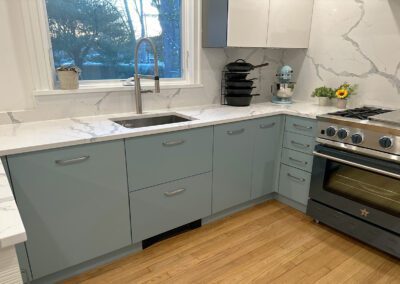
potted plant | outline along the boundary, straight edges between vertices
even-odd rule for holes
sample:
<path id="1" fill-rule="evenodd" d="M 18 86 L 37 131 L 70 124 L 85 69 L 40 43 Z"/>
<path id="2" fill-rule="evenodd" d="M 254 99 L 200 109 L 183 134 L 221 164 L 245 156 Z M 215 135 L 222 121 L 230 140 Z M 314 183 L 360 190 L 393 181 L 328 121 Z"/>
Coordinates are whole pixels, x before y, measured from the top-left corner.
<path id="1" fill-rule="evenodd" d="M 76 66 L 72 65 L 68 66 L 63 66 L 59 67 L 56 69 L 57 73 L 60 83 L 60 89 L 66 90 L 77 89 L 79 88 L 79 76 L 81 72 L 80 68 Z"/>
<path id="2" fill-rule="evenodd" d="M 351 85 L 346 82 L 345 82 L 336 90 L 337 106 L 338 108 L 345 109 L 347 105 L 347 102 L 350 97 L 351 96 L 356 94 L 357 85 Z"/>
<path id="3" fill-rule="evenodd" d="M 332 99 L 335 95 L 335 90 L 334 90 L 331 88 L 323 86 L 324 87 L 319 87 L 314 90 L 312 94 L 312 97 L 317 97 L 319 102 L 320 107 L 321 106 L 325 106 L 330 105 L 331 101 L 331 97 Z"/>

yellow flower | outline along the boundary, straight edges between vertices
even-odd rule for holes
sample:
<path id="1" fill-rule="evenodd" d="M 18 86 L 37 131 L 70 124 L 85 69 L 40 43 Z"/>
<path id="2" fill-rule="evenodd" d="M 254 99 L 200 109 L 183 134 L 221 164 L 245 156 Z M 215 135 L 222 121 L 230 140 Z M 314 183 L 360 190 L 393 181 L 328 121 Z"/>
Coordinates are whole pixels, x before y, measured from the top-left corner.
<path id="1" fill-rule="evenodd" d="M 345 89 L 340 89 L 336 91 L 336 97 L 340 99 L 345 99 L 348 95 L 348 91 Z"/>

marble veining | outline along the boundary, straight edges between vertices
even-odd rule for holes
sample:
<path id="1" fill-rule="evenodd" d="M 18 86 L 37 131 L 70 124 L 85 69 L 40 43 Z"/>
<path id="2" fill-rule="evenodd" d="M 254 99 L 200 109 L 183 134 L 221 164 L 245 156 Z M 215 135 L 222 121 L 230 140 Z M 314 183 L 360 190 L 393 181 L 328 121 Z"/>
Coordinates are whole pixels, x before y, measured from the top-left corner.
<path id="1" fill-rule="evenodd" d="M 26 241 L 26 234 L 25 229 L 20 216 L 16 203 L 15 203 L 11 188 L 8 181 L 3 165 L 0 160 L 0 249 L 14 245 Z"/>

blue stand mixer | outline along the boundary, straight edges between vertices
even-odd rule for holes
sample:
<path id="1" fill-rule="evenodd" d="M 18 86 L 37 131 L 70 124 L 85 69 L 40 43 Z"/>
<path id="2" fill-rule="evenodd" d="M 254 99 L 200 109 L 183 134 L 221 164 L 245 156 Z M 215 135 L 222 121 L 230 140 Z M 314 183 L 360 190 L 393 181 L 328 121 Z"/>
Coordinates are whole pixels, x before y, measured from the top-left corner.
<path id="1" fill-rule="evenodd" d="M 293 103 L 292 100 L 293 93 L 295 84 L 292 80 L 293 70 L 290 66 L 286 65 L 279 68 L 276 75 L 278 82 L 274 83 L 271 87 L 272 97 L 272 102 L 278 104 L 289 104 Z"/>

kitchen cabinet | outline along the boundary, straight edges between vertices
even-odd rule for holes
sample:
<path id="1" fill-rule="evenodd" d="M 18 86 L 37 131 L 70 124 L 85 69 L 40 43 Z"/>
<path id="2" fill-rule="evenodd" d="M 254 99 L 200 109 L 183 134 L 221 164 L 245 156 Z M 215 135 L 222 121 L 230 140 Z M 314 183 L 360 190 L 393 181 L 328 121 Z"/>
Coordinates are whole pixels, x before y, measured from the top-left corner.
<path id="1" fill-rule="evenodd" d="M 202 25 L 203 47 L 255 47 L 288 48 L 308 48 L 310 34 L 314 0 L 202 0 Z"/>
<path id="2" fill-rule="evenodd" d="M 253 158 L 254 136 L 254 121 L 251 120 L 247 121 L 225 124 L 214 127 L 214 145 L 213 168 L 213 187 L 212 212 L 215 213 L 247 201 L 251 199 L 251 190 Z"/>
<path id="3" fill-rule="evenodd" d="M 252 199 L 260 197 L 278 190 L 276 181 L 279 167 L 279 160 L 281 147 L 282 131 L 282 116 L 275 116 L 255 120 L 254 123 L 255 130 L 254 147 L 253 157 L 252 176 L 252 191 L 251 195 Z"/>
<path id="4" fill-rule="evenodd" d="M 309 193 L 310 182 L 311 178 L 311 174 L 301 170 L 291 167 L 282 164 L 280 174 L 280 189 L 279 194 L 284 196 L 303 205 L 307 205 Z"/>
<path id="5" fill-rule="evenodd" d="M 207 173 L 172 182 L 132 192 L 130 194 L 131 205 L 133 241 L 138 242 L 148 238 L 205 217 L 211 215 L 211 191 L 212 173 Z"/>
<path id="6" fill-rule="evenodd" d="M 127 182 L 124 145 L 122 140 L 86 145 L 14 155 L 7 157 L 15 196 L 26 230 L 28 239 L 26 243 L 26 247 L 32 273 L 34 279 L 53 273 L 114 251 L 132 244 L 130 226 L 129 200 Z"/>
<path id="7" fill-rule="evenodd" d="M 199 174 L 208 172 L 212 170 L 213 127 L 205 127 L 194 129 L 133 138 L 125 140 L 128 178 L 130 190 L 136 190 Z"/>

